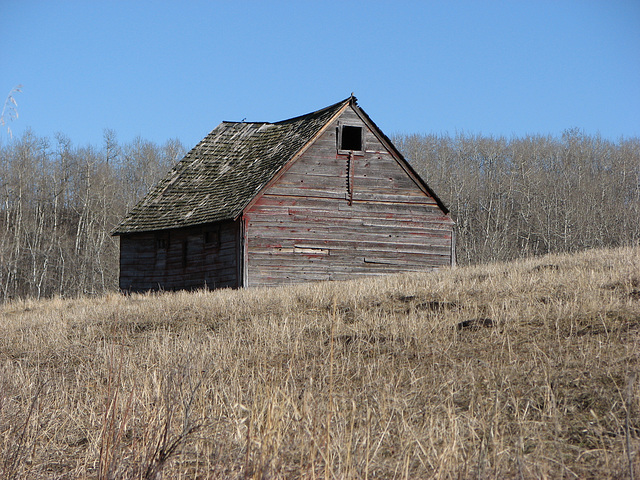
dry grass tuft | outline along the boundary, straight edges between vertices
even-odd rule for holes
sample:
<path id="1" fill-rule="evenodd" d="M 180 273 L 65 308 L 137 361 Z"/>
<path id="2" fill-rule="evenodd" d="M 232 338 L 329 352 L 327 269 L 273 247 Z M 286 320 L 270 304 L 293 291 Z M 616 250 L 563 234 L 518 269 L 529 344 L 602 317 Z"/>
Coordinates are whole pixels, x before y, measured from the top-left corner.
<path id="1" fill-rule="evenodd" d="M 0 305 L 0 478 L 284 478 L 623 478 L 640 477 L 640 387 L 638 383 L 640 348 L 640 248 L 621 248 L 453 270 L 436 274 L 401 275 L 354 282 L 312 284 L 283 288 L 122 296 L 114 294 L 96 299 L 17 301 Z"/>

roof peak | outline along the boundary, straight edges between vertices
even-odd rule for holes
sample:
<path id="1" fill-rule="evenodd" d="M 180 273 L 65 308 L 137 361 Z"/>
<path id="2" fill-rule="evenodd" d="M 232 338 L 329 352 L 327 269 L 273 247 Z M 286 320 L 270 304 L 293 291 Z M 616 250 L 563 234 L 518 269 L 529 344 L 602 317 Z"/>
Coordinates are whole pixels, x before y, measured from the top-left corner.
<path id="1" fill-rule="evenodd" d="M 330 110 L 336 110 L 340 109 L 344 105 L 353 102 L 355 103 L 356 101 L 355 97 L 351 96 L 350 97 L 323 108 L 304 114 L 293 117 L 272 123 L 277 124 L 285 124 L 291 122 L 296 121 L 310 117 L 321 115 L 326 112 Z"/>

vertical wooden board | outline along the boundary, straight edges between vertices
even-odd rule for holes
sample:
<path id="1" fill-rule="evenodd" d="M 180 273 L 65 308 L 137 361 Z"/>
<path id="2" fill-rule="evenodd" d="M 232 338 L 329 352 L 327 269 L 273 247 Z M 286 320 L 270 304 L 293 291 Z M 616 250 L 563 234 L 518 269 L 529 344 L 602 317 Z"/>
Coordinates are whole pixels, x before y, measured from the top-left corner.
<path id="1" fill-rule="evenodd" d="M 148 276 L 153 272 L 155 263 L 154 236 L 150 234 L 132 234 L 121 237 L 120 274 L 120 287 L 124 290 L 137 290 L 138 284 L 143 283 Z"/>
<path id="2" fill-rule="evenodd" d="M 217 225 L 206 225 L 173 230 L 169 232 L 131 234 L 121 237 L 121 255 L 120 286 L 122 290 L 140 291 L 159 289 L 168 290 L 202 288 L 206 286 L 210 288 L 238 286 L 236 248 L 238 222 L 224 222 Z M 211 229 L 219 233 L 219 237 L 210 237 L 211 243 L 207 244 L 206 235 Z M 163 234 L 167 239 L 166 248 L 158 248 L 164 245 L 155 238 Z"/>

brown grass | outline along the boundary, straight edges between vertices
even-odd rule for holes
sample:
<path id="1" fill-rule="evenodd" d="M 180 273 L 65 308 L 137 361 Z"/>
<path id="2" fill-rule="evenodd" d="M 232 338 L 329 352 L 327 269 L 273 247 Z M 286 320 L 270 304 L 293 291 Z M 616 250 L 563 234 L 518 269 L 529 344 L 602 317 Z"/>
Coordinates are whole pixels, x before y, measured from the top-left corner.
<path id="1" fill-rule="evenodd" d="M 355 282 L 313 284 L 283 288 L 122 296 L 40 301 L 17 301 L 0 306 L 0 478 L 356 478 L 632 478 L 640 478 L 640 389 L 637 380 L 640 356 L 640 248 L 622 248 L 424 274 L 385 277 Z"/>

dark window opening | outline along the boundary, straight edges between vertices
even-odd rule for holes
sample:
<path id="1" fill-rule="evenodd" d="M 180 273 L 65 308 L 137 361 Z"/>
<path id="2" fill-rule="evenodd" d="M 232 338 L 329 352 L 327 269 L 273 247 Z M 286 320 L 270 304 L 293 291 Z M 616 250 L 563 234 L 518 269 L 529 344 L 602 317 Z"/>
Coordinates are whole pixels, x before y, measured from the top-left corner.
<path id="1" fill-rule="evenodd" d="M 215 227 L 205 232 L 205 243 L 208 248 L 219 248 L 220 244 L 220 227 Z"/>
<path id="2" fill-rule="evenodd" d="M 156 246 L 157 250 L 166 250 L 168 247 L 168 238 L 163 236 L 158 236 L 160 237 L 156 237 Z"/>
<path id="3" fill-rule="evenodd" d="M 340 142 L 340 150 L 357 151 L 362 151 L 362 127 L 354 126 L 348 126 L 346 125 L 342 127 Z"/>

